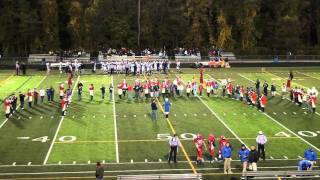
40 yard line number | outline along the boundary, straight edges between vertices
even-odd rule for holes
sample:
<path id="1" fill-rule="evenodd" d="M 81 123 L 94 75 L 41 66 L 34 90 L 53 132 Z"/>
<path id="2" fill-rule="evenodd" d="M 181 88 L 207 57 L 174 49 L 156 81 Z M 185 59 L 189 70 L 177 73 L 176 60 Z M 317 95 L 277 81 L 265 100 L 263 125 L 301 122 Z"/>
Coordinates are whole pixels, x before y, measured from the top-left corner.
<path id="1" fill-rule="evenodd" d="M 301 136 L 306 137 L 317 137 L 318 135 L 319 133 L 320 135 L 320 131 L 300 131 L 296 132 Z M 275 136 L 280 137 L 291 137 L 291 134 L 289 134 L 283 131 L 276 133 Z"/>
<path id="2" fill-rule="evenodd" d="M 75 136 L 61 136 L 58 140 L 61 142 L 73 142 L 77 140 L 77 137 Z M 31 141 L 36 142 L 46 143 L 46 142 L 50 141 L 49 137 L 47 136 L 42 136 L 40 137 L 36 137 L 38 138 L 31 139 Z M 30 138 L 25 138 L 28 139 Z"/>

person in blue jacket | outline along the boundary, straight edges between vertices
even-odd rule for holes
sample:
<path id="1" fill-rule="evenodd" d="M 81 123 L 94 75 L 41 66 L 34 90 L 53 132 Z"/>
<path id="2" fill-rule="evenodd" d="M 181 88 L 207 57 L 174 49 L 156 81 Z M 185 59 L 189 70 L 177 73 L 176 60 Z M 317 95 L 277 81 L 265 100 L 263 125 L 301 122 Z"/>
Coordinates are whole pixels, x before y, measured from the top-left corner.
<path id="1" fill-rule="evenodd" d="M 244 144 L 242 144 L 240 150 L 238 152 L 239 157 L 241 162 L 243 166 L 243 168 L 242 172 L 246 172 L 248 163 L 248 159 L 249 153 L 250 152 L 246 147 Z"/>
<path id="2" fill-rule="evenodd" d="M 232 147 L 231 147 L 229 142 L 228 141 L 222 150 L 222 157 L 224 161 L 224 174 L 232 174 L 231 168 L 232 154 Z"/>
<path id="3" fill-rule="evenodd" d="M 298 171 L 308 170 L 312 170 L 310 169 L 312 165 L 311 161 L 304 159 L 302 160 L 300 160 L 298 164 Z"/>
<path id="4" fill-rule="evenodd" d="M 304 152 L 304 157 L 305 159 L 310 161 L 311 163 L 310 171 L 311 170 L 312 170 L 314 164 L 316 164 L 317 159 L 317 155 L 316 153 L 312 148 L 311 146 L 309 149 Z"/>
<path id="5" fill-rule="evenodd" d="M 168 118 L 169 112 L 170 112 L 171 104 L 172 103 L 170 103 L 168 98 L 165 98 L 164 109 L 164 113 L 166 118 Z"/>

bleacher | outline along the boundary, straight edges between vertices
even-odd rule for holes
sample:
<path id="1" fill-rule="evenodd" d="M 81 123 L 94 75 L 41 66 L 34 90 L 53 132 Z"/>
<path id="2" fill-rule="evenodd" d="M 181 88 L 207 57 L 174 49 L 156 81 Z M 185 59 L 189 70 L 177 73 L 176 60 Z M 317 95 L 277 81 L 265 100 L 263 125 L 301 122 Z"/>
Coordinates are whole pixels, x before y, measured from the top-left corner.
<path id="1" fill-rule="evenodd" d="M 202 174 L 150 174 L 146 175 L 119 175 L 117 176 L 117 180 L 161 180 L 186 180 L 184 179 L 191 180 L 202 180 Z"/>

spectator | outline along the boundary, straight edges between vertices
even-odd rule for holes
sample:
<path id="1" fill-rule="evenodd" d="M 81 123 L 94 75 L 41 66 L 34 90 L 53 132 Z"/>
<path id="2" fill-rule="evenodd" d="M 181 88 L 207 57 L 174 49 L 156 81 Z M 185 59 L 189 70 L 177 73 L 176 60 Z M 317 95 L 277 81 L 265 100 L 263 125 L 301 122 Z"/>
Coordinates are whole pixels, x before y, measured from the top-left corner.
<path id="1" fill-rule="evenodd" d="M 267 138 L 263 133 L 262 131 L 259 131 L 259 133 L 256 139 L 256 141 L 258 145 L 258 151 L 259 159 L 261 156 L 264 161 L 265 159 L 265 145 L 267 142 Z"/>
<path id="2" fill-rule="evenodd" d="M 238 153 L 239 155 L 239 156 L 241 163 L 243 166 L 242 172 L 246 172 L 247 171 L 247 167 L 248 161 L 249 151 L 243 143 L 241 146 L 241 148 Z"/>
<path id="3" fill-rule="evenodd" d="M 255 146 L 251 146 L 251 151 L 249 153 L 248 159 L 249 165 L 249 169 L 253 171 L 257 171 L 257 163 L 259 159 L 259 156 Z"/>
<path id="4" fill-rule="evenodd" d="M 156 120 L 157 118 L 157 106 L 155 100 L 153 100 L 151 104 L 151 111 L 152 109 L 151 118 L 152 120 Z"/>
<path id="5" fill-rule="evenodd" d="M 16 75 L 18 76 L 20 73 L 20 65 L 19 61 L 16 61 Z"/>
<path id="6" fill-rule="evenodd" d="M 231 164 L 232 158 L 231 159 L 232 153 L 232 149 L 229 142 L 228 141 L 224 147 L 223 146 L 222 153 L 222 157 L 224 160 L 224 174 L 232 174 L 231 168 Z"/>
<path id="7" fill-rule="evenodd" d="M 168 99 L 169 98 L 165 98 L 164 109 L 164 113 L 166 118 L 168 118 L 168 117 L 170 110 L 171 104 Z"/>
<path id="8" fill-rule="evenodd" d="M 176 157 L 178 149 L 178 146 L 180 146 L 180 141 L 176 134 L 172 134 L 174 135 L 170 138 L 169 143 L 170 147 L 170 151 L 168 161 L 169 164 L 173 157 L 174 164 L 175 163 L 177 163 Z"/>
<path id="9" fill-rule="evenodd" d="M 95 177 L 96 175 L 96 180 L 103 180 L 104 173 L 104 169 L 101 164 L 100 162 L 97 162 L 96 166 L 96 170 Z"/>
<path id="10" fill-rule="evenodd" d="M 310 170 L 312 170 L 314 164 L 316 164 L 317 159 L 317 155 L 315 151 L 314 153 L 314 150 L 310 147 L 309 149 L 304 152 L 304 158 L 309 161 L 311 162 Z"/>
<path id="11" fill-rule="evenodd" d="M 300 160 L 298 166 L 298 171 L 309 170 L 311 170 L 312 165 L 311 161 L 304 159 L 302 160 Z"/>
<path id="12" fill-rule="evenodd" d="M 112 101 L 113 99 L 113 86 L 114 85 L 110 84 L 109 89 L 109 100 Z"/>
<path id="13" fill-rule="evenodd" d="M 45 92 L 45 91 L 42 87 L 39 92 L 41 100 L 41 104 L 42 103 L 44 102 Z"/>
<path id="14" fill-rule="evenodd" d="M 23 110 L 24 108 L 25 94 L 22 93 L 22 92 L 19 92 L 20 108 Z"/>

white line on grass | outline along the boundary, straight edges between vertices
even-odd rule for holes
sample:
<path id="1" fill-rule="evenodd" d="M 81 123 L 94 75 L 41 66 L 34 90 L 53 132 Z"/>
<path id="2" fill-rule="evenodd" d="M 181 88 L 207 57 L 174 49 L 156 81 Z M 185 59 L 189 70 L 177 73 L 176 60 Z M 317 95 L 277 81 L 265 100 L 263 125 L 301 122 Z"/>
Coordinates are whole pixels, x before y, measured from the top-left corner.
<path id="1" fill-rule="evenodd" d="M 217 115 L 218 114 L 214 112 L 203 100 L 203 99 L 197 96 L 199 99 L 207 108 L 222 124 L 234 135 L 235 138 L 236 136 L 236 140 L 237 139 L 243 144 L 247 147 L 248 147 L 238 136 L 223 120 Z M 209 75 L 212 79 L 213 77 Z"/>
<path id="2" fill-rule="evenodd" d="M 204 102 L 202 98 L 198 97 L 199 99 L 207 108 L 222 124 L 234 135 L 235 138 L 236 136 L 236 140 L 237 139 L 243 144 L 245 144 L 237 135 L 232 129 L 228 127 L 228 126 L 215 112 Z"/>
<path id="3" fill-rule="evenodd" d="M 37 89 L 43 81 L 48 77 L 46 76 L 48 75 L 44 76 L 41 80 L 36 86 Z M 9 119 L 10 118 L 6 118 L 2 123 L 1 122 L 0 129 L 4 126 Z M 16 111 L 21 107 L 17 105 L 18 107 L 17 106 Z"/>
<path id="4" fill-rule="evenodd" d="M 114 122 L 114 126 L 115 140 L 116 156 L 116 162 L 119 163 L 119 156 L 118 143 L 117 126 L 116 113 L 115 104 L 115 100 L 114 91 L 112 91 L 113 104 L 113 108 Z M 114 81 L 113 76 L 111 76 L 112 81 L 112 85 L 114 88 Z"/>
<path id="5" fill-rule="evenodd" d="M 320 149 L 318 148 L 314 145 L 307 141 L 303 138 L 295 133 L 285 126 L 273 118 L 267 114 L 265 113 L 261 113 L 263 114 L 276 123 L 291 133 L 300 139 L 307 144 L 315 149 L 320 152 Z M 254 83 L 255 82 L 250 79 L 240 74 L 238 75 Z"/>
<path id="6" fill-rule="evenodd" d="M 54 143 L 56 140 L 57 136 L 62 124 L 63 120 L 64 120 L 64 116 L 62 116 L 60 120 L 59 124 L 57 128 L 54 136 L 52 140 L 48 151 L 46 155 L 45 159 L 43 163 L 44 165 L 46 164 L 48 160 L 53 147 Z M 77 85 L 80 78 L 80 76 L 78 76 L 78 77 L 72 91 L 71 98 L 71 100 L 74 93 L 76 85 L 76 83 Z M 70 103 L 71 105 L 71 102 Z"/>

